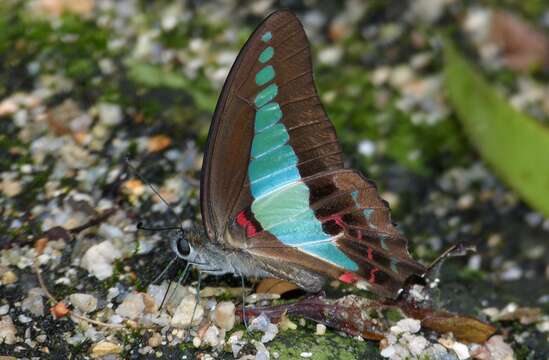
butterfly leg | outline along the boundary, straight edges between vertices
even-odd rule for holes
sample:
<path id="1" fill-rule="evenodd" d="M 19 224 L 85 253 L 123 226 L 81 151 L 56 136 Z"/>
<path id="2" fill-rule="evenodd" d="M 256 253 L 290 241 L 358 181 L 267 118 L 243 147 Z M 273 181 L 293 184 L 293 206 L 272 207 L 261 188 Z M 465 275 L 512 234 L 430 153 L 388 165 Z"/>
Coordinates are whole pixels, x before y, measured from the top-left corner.
<path id="1" fill-rule="evenodd" d="M 246 329 L 248 332 L 248 326 L 245 309 L 245 299 L 246 295 L 245 286 L 245 280 L 243 275 L 242 274 L 242 273 L 237 274 L 239 275 L 241 279 L 242 297 L 242 319 Z"/>
<path id="2" fill-rule="evenodd" d="M 198 279 L 195 296 L 195 302 L 191 318 L 190 323 L 191 325 L 194 318 L 198 304 L 200 300 L 200 295 L 201 277 L 201 272 L 199 271 L 198 275 Z"/>
<path id="3" fill-rule="evenodd" d="M 190 272 L 190 268 L 191 264 L 187 262 L 187 264 L 177 281 L 176 289 L 182 284 L 180 283 L 184 283 L 187 277 Z M 161 310 L 166 300 L 166 298 L 169 292 L 170 287 L 172 283 L 172 281 L 169 282 L 168 289 L 167 289 L 162 301 L 159 309 Z M 171 294 L 167 302 L 169 302 L 174 295 L 175 293 L 175 289 Z"/>
<path id="4" fill-rule="evenodd" d="M 178 258 L 176 257 L 174 257 L 168 264 L 164 269 L 155 279 L 151 281 L 149 285 L 154 284 L 162 278 L 175 262 Z"/>

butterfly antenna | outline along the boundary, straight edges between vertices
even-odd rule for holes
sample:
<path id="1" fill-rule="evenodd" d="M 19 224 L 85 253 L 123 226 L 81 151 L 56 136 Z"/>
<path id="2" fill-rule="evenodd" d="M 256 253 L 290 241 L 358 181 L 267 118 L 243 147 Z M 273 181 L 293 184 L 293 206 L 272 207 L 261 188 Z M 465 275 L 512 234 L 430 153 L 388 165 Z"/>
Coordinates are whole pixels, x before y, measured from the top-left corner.
<path id="1" fill-rule="evenodd" d="M 191 318 L 190 323 L 189 325 L 192 326 L 192 324 L 195 314 L 200 298 L 200 294 L 201 278 L 201 274 L 199 271 L 198 276 L 198 280 L 196 290 L 195 298 L 195 302 Z"/>
<path id="2" fill-rule="evenodd" d="M 427 268 L 423 276 L 428 277 L 434 274 L 438 274 L 439 271 L 443 263 L 447 258 L 452 257 L 463 256 L 469 252 L 476 252 L 476 246 L 468 245 L 463 243 L 459 243 L 451 246 L 447 249 L 432 262 Z"/>
<path id="3" fill-rule="evenodd" d="M 180 222 L 180 219 L 174 209 L 164 198 L 151 183 L 148 182 L 145 178 L 141 176 L 137 170 L 130 162 L 129 158 L 127 156 L 125 159 L 125 163 L 132 173 L 135 176 L 150 188 L 155 195 L 165 204 L 172 216 L 177 219 L 178 222 Z"/>
<path id="4" fill-rule="evenodd" d="M 173 226 L 154 228 L 144 226 L 141 222 L 139 222 L 136 227 L 138 230 L 153 231 L 160 231 L 177 230 L 181 230 L 181 227 L 179 226 Z"/>

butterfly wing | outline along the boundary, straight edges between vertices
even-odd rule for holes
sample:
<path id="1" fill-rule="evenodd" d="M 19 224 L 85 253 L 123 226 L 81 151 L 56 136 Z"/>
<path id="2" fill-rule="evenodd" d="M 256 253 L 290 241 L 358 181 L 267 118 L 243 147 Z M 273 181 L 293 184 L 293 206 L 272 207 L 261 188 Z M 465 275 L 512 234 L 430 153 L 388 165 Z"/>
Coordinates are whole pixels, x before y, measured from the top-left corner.
<path id="1" fill-rule="evenodd" d="M 313 80 L 310 50 L 305 33 L 298 19 L 290 11 L 278 11 L 269 16 L 255 31 L 242 49 L 229 74 L 217 105 L 208 138 L 201 179 L 201 205 L 203 220 L 210 239 L 219 241 L 225 232 L 229 219 L 233 219 L 237 212 L 252 202 L 253 198 L 249 185 L 248 168 L 251 155 L 257 157 L 285 141 L 287 146 L 279 146 L 277 153 L 265 156 L 263 161 L 253 161 L 253 173 L 260 177 L 276 168 L 264 166 L 274 158 L 281 167 L 294 156 L 298 156 L 297 168 L 278 174 L 279 179 L 297 172 L 303 177 L 325 170 L 342 168 L 343 164 L 340 148 L 332 126 L 320 102 Z M 265 181 L 253 188 L 259 191 L 266 191 L 281 183 Z M 287 151 L 291 147 L 293 155 Z"/>
<path id="2" fill-rule="evenodd" d="M 247 251 L 267 263 L 281 258 L 285 261 L 331 278 L 338 279 L 348 283 L 364 280 L 372 291 L 378 294 L 391 297 L 397 294 L 407 279 L 412 275 L 420 275 L 424 273 L 425 267 L 412 259 L 407 250 L 407 240 L 392 224 L 388 204 L 379 197 L 376 186 L 354 170 L 339 169 L 319 173 L 303 179 L 302 183 L 309 189 L 309 207 L 300 207 L 293 192 L 300 187 L 295 184 L 260 200 L 244 211 L 242 216 L 251 220 L 247 223 L 237 220 L 231 229 L 235 234 L 239 228 L 244 228 L 248 237 Z M 249 227 L 254 227 L 254 231 L 249 231 Z M 283 273 L 283 277 L 293 277 Z"/>
<path id="3" fill-rule="evenodd" d="M 372 291 L 389 296 L 395 295 L 409 275 L 423 273 L 424 267 L 411 259 L 406 248 L 406 240 L 391 224 L 388 205 L 378 196 L 375 186 L 353 170 L 345 170 L 335 131 L 322 106 L 313 81 L 310 48 L 304 31 L 298 19 L 289 11 L 279 11 L 267 18 L 258 28 L 244 47 L 231 71 L 218 104 L 209 137 L 202 178 L 202 208 L 204 221 L 210 238 L 245 250 L 272 273 L 296 282 L 308 289 L 318 289 L 317 275 L 332 277 L 348 282 L 363 279 L 371 284 Z"/>

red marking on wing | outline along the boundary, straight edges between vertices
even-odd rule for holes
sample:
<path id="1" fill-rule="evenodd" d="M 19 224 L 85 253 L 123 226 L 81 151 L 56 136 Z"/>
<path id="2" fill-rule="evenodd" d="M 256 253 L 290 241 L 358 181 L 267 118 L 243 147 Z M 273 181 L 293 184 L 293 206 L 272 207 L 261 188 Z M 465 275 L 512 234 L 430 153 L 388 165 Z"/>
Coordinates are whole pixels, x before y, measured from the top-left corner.
<path id="1" fill-rule="evenodd" d="M 236 216 L 236 220 L 239 225 L 243 227 L 247 226 L 246 225 L 249 221 L 246 217 L 246 216 L 243 210 Z"/>
<path id="2" fill-rule="evenodd" d="M 368 282 L 376 284 L 376 279 L 375 274 L 380 270 L 377 268 L 373 268 L 370 272 L 370 276 L 368 280 Z"/>
<path id="3" fill-rule="evenodd" d="M 246 216 L 245 212 L 241 211 L 236 217 L 236 220 L 239 225 L 244 228 L 248 237 L 252 237 L 256 235 L 257 234 L 257 230 L 252 222 Z"/>
<path id="4" fill-rule="evenodd" d="M 346 272 L 339 277 L 339 280 L 347 284 L 350 284 L 355 282 L 359 280 L 360 278 L 358 275 L 352 272 Z"/>

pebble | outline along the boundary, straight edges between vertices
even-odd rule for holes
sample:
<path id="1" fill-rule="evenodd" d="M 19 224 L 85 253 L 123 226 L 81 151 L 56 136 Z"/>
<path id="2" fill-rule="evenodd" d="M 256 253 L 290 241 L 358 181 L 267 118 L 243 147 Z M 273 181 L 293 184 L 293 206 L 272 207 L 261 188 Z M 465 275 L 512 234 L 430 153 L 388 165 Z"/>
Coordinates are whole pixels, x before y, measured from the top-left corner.
<path id="1" fill-rule="evenodd" d="M 382 357 L 389 358 L 394 358 L 394 357 L 396 354 L 396 350 L 394 346 L 388 346 L 382 350 L 380 354 Z"/>
<path id="2" fill-rule="evenodd" d="M 469 350 L 467 346 L 467 345 L 464 344 L 459 342 L 454 342 L 451 348 L 455 353 L 458 356 L 459 360 L 464 360 L 469 358 L 470 356 Z"/>
<path id="3" fill-rule="evenodd" d="M 316 326 L 316 330 L 315 334 L 320 336 L 325 335 L 327 327 L 323 324 L 317 324 Z"/>
<path id="4" fill-rule="evenodd" d="M 403 336 L 405 339 L 407 343 L 409 349 L 412 354 L 415 355 L 419 356 L 426 349 L 429 344 L 428 340 L 422 336 L 418 336 L 405 334 L 405 336 Z"/>
<path id="5" fill-rule="evenodd" d="M 164 305 L 170 311 L 177 307 L 181 302 L 184 297 L 190 294 L 190 288 L 179 285 L 175 287 L 171 286 L 168 292 L 168 282 L 164 282 L 160 285 L 150 285 L 147 290 L 147 294 L 149 294 L 154 299 L 156 307 L 159 308 L 165 296 L 166 302 Z"/>
<path id="6" fill-rule="evenodd" d="M 10 345 L 14 344 L 16 341 L 16 336 L 17 330 L 12 321 L 11 316 L 3 316 L 0 320 L 0 344 L 3 343 Z"/>
<path id="7" fill-rule="evenodd" d="M 160 333 L 156 332 L 152 334 L 148 341 L 148 345 L 153 348 L 160 346 L 162 343 L 162 337 Z"/>
<path id="8" fill-rule="evenodd" d="M 338 46 L 331 46 L 333 47 L 329 47 L 325 48 L 319 52 L 318 57 L 319 62 L 324 64 L 333 66 L 338 64 L 340 61 L 344 53 L 342 48 Z"/>
<path id="9" fill-rule="evenodd" d="M 12 180 L 8 179 L 3 179 L 0 183 L 0 188 L 3 194 L 8 197 L 14 197 L 20 194 L 23 189 L 22 183 L 19 181 Z"/>
<path id="10" fill-rule="evenodd" d="M 212 347 L 216 347 L 222 343 L 224 339 L 225 331 L 220 331 L 219 328 L 214 325 L 210 325 L 207 329 L 202 339 L 203 343 L 210 345 Z"/>
<path id="11" fill-rule="evenodd" d="M 305 358 L 310 358 L 314 355 L 313 354 L 312 352 L 302 352 L 301 354 L 300 352 L 300 357 Z"/>
<path id="12" fill-rule="evenodd" d="M 84 255 L 81 261 L 81 266 L 93 275 L 100 280 L 104 280 L 113 275 L 113 262 L 118 258 L 122 257 L 122 253 L 108 240 L 107 240 L 89 248 Z"/>
<path id="13" fill-rule="evenodd" d="M 509 344 L 505 343 L 501 335 L 495 335 L 488 340 L 485 345 L 489 352 L 492 359 L 514 359 L 515 357 L 514 352 L 512 348 Z"/>
<path id="14" fill-rule="evenodd" d="M 0 282 L 4 285 L 9 285 L 15 283 L 18 279 L 15 273 L 11 271 L 6 271 L 2 276 Z"/>
<path id="15" fill-rule="evenodd" d="M 153 314 L 157 312 L 158 308 L 156 304 L 155 298 L 154 298 L 150 295 L 147 293 L 141 293 L 145 307 L 145 313 L 149 314 Z"/>
<path id="16" fill-rule="evenodd" d="M 215 324 L 219 327 L 229 332 L 234 326 L 236 317 L 235 316 L 235 307 L 234 303 L 230 302 L 221 302 L 216 305 L 215 310 Z"/>
<path id="17" fill-rule="evenodd" d="M 118 307 L 116 310 L 116 314 L 132 320 L 136 319 L 142 316 L 145 310 L 145 306 L 142 295 L 143 294 L 134 292 L 127 295 L 122 303 Z"/>
<path id="18" fill-rule="evenodd" d="M 264 314 L 266 313 L 261 313 L 260 316 L 253 319 L 249 327 L 249 330 L 258 330 L 264 333 L 261 339 L 261 342 L 264 343 L 271 341 L 275 337 L 278 332 L 278 327 L 270 322 L 269 318 Z"/>
<path id="19" fill-rule="evenodd" d="M 100 121 L 104 124 L 110 126 L 118 125 L 123 119 L 123 115 L 120 106 L 115 104 L 106 103 L 98 104 L 98 109 L 99 117 Z"/>
<path id="20" fill-rule="evenodd" d="M 115 287 L 112 287 L 108 289 L 107 296 L 107 301 L 110 302 L 111 302 L 111 300 L 117 297 L 120 293 L 119 289 Z"/>
<path id="21" fill-rule="evenodd" d="M 256 351 L 255 360 L 269 360 L 270 356 L 269 352 L 263 343 L 258 341 L 253 341 L 254 347 L 255 345 Z"/>
<path id="22" fill-rule="evenodd" d="M 250 295 L 245 298 L 245 302 L 251 304 L 266 300 L 268 301 L 280 299 L 280 294 L 270 293 L 261 293 L 259 294 L 255 293 Z"/>
<path id="23" fill-rule="evenodd" d="M 202 305 L 196 303 L 195 295 L 189 294 L 183 298 L 181 302 L 177 308 L 176 308 L 171 321 L 171 325 L 175 327 L 187 327 L 191 325 L 196 325 L 200 323 L 204 315 L 204 309 Z"/>
<path id="24" fill-rule="evenodd" d="M 44 316 L 43 294 L 43 290 L 40 288 L 33 288 L 29 290 L 28 295 L 23 301 L 21 305 L 21 309 L 28 311 L 32 314 L 36 316 Z"/>
<path id="25" fill-rule="evenodd" d="M 84 313 L 88 313 L 97 310 L 97 298 L 92 295 L 87 294 L 83 293 L 70 294 L 69 299 L 71 303 L 79 310 Z"/>
<path id="26" fill-rule="evenodd" d="M 436 22 L 444 13 L 445 7 L 450 4 L 453 0 L 417 0 L 412 2 L 409 9 L 409 13 L 412 18 L 423 21 L 430 24 Z"/>
<path id="27" fill-rule="evenodd" d="M 377 68 L 373 71 L 371 75 L 370 80 L 374 85 L 378 86 L 382 85 L 388 81 L 391 75 L 391 68 L 387 66 L 382 66 Z"/>
<path id="28" fill-rule="evenodd" d="M 3 116 L 10 115 L 14 113 L 18 110 L 18 105 L 14 99 L 8 98 L 0 102 L 0 116 Z"/>
<path id="29" fill-rule="evenodd" d="M 121 346 L 118 344 L 108 341 L 104 340 L 106 341 L 101 341 L 98 343 L 92 346 L 90 354 L 92 358 L 100 358 L 109 355 L 117 354 L 121 352 L 123 350 Z"/>
<path id="30" fill-rule="evenodd" d="M 391 332 L 395 334 L 405 333 L 406 332 L 411 333 L 415 333 L 419 331 L 421 327 L 421 321 L 409 318 L 408 318 L 400 320 L 399 320 L 396 325 L 391 327 Z"/>
<path id="31" fill-rule="evenodd" d="M 10 308 L 9 304 L 5 304 L 5 305 L 0 306 L 0 316 L 2 316 L 8 314 L 8 313 L 10 309 Z"/>
<path id="32" fill-rule="evenodd" d="M 358 152 L 363 155 L 368 157 L 372 156 L 375 152 L 376 148 L 376 146 L 374 142 L 369 140 L 364 140 L 359 143 L 358 148 Z"/>
<path id="33" fill-rule="evenodd" d="M 229 339 L 227 341 L 231 348 L 232 353 L 234 358 L 238 358 L 237 357 L 241 349 L 244 347 L 245 343 L 241 340 L 244 334 L 243 330 L 239 330 L 230 335 Z"/>
<path id="34" fill-rule="evenodd" d="M 20 314 L 17 319 L 20 323 L 24 324 L 28 323 L 32 321 L 32 318 L 27 316 L 23 314 Z"/>

